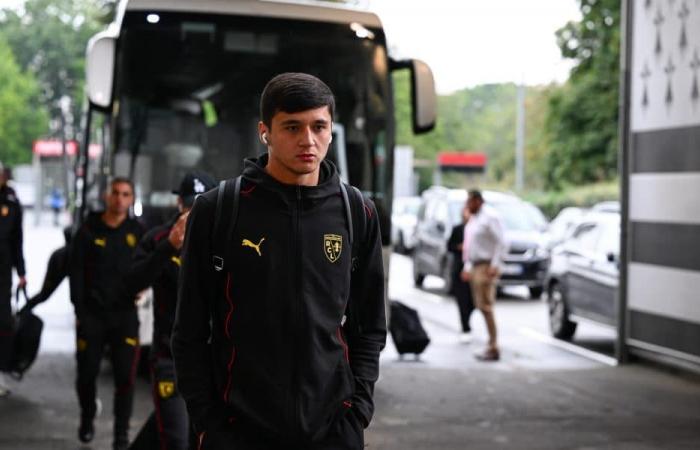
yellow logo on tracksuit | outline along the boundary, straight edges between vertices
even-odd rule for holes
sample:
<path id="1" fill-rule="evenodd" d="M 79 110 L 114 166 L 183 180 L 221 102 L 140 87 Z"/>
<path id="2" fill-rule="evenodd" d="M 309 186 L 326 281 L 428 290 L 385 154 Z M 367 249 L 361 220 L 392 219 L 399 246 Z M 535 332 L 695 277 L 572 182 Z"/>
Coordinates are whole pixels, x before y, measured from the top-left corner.
<path id="1" fill-rule="evenodd" d="M 255 244 L 251 241 L 247 239 L 243 239 L 242 244 L 243 247 L 248 247 L 252 248 L 257 252 L 258 256 L 261 256 L 261 252 L 260 247 L 265 240 L 264 236 L 259 242 L 258 244 Z"/>
<path id="2" fill-rule="evenodd" d="M 342 236 L 334 234 L 325 234 L 323 244 L 325 254 L 328 259 L 331 263 L 335 263 L 339 258 L 342 252 Z"/>

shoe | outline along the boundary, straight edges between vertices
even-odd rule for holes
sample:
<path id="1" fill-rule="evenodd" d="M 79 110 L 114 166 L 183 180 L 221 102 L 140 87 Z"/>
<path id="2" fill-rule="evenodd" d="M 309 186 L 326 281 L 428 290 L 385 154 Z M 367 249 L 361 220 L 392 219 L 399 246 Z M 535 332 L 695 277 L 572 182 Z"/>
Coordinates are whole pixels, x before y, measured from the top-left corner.
<path id="1" fill-rule="evenodd" d="M 113 450 L 128 450 L 128 439 L 126 438 L 115 438 L 114 442 L 113 443 Z"/>
<path id="2" fill-rule="evenodd" d="M 472 341 L 472 336 L 470 332 L 464 332 L 460 334 L 459 338 L 459 342 L 462 344 L 470 344 Z"/>
<path id="3" fill-rule="evenodd" d="M 84 443 L 88 443 L 92 441 L 94 437 L 95 432 L 94 431 L 94 425 L 92 420 L 85 419 L 81 419 L 81 421 L 78 432 L 78 436 L 80 441 Z"/>
<path id="4" fill-rule="evenodd" d="M 491 348 L 487 349 L 482 353 L 475 355 L 476 359 L 483 362 L 492 362 L 499 361 L 500 357 L 500 352 L 496 349 Z"/>

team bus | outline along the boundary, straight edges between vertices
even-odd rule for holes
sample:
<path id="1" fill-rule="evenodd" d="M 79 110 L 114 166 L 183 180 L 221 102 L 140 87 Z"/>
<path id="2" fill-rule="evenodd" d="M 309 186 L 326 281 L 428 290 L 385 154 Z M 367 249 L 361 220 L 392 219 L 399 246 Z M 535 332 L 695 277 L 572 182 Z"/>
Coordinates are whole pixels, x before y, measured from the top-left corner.
<path id="1" fill-rule="evenodd" d="M 79 224 L 89 210 L 100 207 L 100 194 L 111 176 L 128 176 L 135 181 L 136 204 L 133 211 L 148 225 L 163 222 L 174 210 L 176 198 L 170 193 L 187 170 L 203 169 L 219 179 L 236 177 L 241 171 L 243 158 L 267 151 L 258 140 L 259 99 L 266 82 L 276 74 L 291 71 L 312 73 L 326 82 L 336 95 L 337 110 L 334 126 L 334 140 L 328 156 L 336 163 L 343 179 L 360 188 L 376 202 L 381 219 L 384 244 L 389 245 L 395 127 L 391 72 L 400 69 L 410 70 L 412 83 L 413 127 L 416 133 L 428 131 L 435 125 L 436 99 L 433 77 L 429 67 L 419 60 L 396 61 L 389 57 L 381 22 L 375 14 L 346 8 L 337 3 L 252 0 L 126 0 L 119 3 L 115 22 L 88 43 L 86 67 L 88 102 L 82 150 L 75 183 L 75 224 Z M 87 158 L 87 150 L 92 143 L 102 146 L 100 159 Z"/>

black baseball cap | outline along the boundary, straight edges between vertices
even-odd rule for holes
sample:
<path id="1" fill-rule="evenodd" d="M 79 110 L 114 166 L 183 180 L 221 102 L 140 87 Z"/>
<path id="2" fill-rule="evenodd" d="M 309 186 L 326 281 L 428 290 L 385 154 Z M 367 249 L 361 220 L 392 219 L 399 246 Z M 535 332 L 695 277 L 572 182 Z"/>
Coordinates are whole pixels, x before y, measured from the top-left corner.
<path id="1" fill-rule="evenodd" d="M 185 207 L 191 207 L 196 197 L 216 187 L 217 183 L 213 177 L 207 173 L 202 171 L 195 171 L 186 173 L 180 184 L 178 189 L 171 192 L 181 197 Z"/>

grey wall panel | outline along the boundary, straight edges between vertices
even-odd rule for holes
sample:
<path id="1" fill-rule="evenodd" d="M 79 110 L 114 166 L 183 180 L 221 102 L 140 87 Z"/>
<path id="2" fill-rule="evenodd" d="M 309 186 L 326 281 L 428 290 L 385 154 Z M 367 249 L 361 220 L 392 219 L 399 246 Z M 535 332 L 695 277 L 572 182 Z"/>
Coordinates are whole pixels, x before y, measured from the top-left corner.
<path id="1" fill-rule="evenodd" d="M 631 166 L 632 173 L 660 172 L 700 172 L 700 126 L 679 128 L 633 133 L 631 137 Z"/>
<path id="2" fill-rule="evenodd" d="M 693 323 L 646 313 L 638 311 L 630 311 L 630 317 L 629 332 L 630 338 L 653 344 L 657 346 L 672 349 L 695 356 L 700 356 L 700 324 Z"/>
<path id="3" fill-rule="evenodd" d="M 700 224 L 695 225 L 662 223 L 632 222 L 630 226 L 630 261 L 634 262 L 696 271 L 700 271 Z"/>

